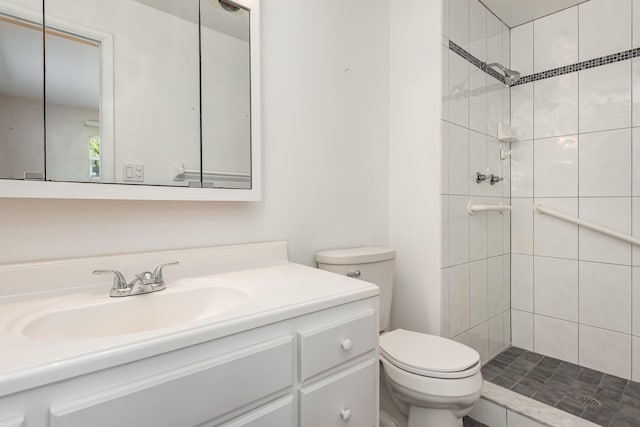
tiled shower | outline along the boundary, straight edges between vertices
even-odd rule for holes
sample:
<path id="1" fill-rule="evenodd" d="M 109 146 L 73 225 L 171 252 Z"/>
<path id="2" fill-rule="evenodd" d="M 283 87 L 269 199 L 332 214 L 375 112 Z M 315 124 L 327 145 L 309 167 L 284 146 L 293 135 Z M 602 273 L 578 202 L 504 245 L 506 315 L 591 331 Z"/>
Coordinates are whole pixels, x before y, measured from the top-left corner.
<path id="1" fill-rule="evenodd" d="M 592 0 L 510 29 L 476 0 L 445 0 L 443 23 L 443 188 L 443 334 L 477 348 L 485 363 L 506 346 L 512 345 L 635 381 L 640 380 L 640 248 L 569 223 L 533 211 L 538 204 L 632 235 L 640 236 L 640 59 L 640 0 Z M 523 77 L 509 89 L 476 64 L 497 62 L 521 73 Z M 512 205 L 512 214 L 493 212 L 468 215 L 467 204 L 472 203 Z M 509 145 L 497 142 L 497 123 L 510 124 L 518 141 Z M 506 178 L 495 186 L 475 183 L 476 171 Z"/>
<path id="2" fill-rule="evenodd" d="M 510 215 L 491 212 L 468 214 L 467 207 L 468 203 L 494 205 L 509 204 L 510 191 L 509 162 L 500 159 L 500 149 L 509 149 L 497 140 L 497 123 L 509 123 L 510 111 L 509 89 L 493 75 L 486 72 L 481 63 L 509 63 L 510 36 L 508 28 L 478 1 L 453 0 L 444 3 L 445 22 L 442 48 L 443 56 L 443 108 L 442 116 L 443 150 L 442 204 L 443 208 L 443 258 L 442 262 L 443 288 L 443 334 L 476 349 L 485 363 L 510 344 Z M 491 174 L 504 179 L 492 186 L 488 181 L 476 185 L 475 178 L 477 172 L 487 175 Z"/>

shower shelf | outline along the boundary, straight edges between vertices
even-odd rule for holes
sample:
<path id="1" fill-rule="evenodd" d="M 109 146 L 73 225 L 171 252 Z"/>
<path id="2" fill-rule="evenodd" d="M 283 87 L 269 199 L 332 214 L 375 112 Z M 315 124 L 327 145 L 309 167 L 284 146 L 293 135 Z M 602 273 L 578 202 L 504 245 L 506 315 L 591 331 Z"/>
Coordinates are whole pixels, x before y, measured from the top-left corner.
<path id="1" fill-rule="evenodd" d="M 491 205 L 473 204 L 472 202 L 468 202 L 467 208 L 469 215 L 473 215 L 477 212 L 511 212 L 511 206 L 505 205 L 499 204 L 501 205 Z"/>
<path id="2" fill-rule="evenodd" d="M 538 204 L 534 206 L 534 211 L 538 213 L 548 215 L 583 227 L 624 241 L 634 245 L 640 246 L 640 239 L 614 230 L 610 228 L 603 226 L 597 224 L 553 209 L 545 207 L 543 204 Z"/>

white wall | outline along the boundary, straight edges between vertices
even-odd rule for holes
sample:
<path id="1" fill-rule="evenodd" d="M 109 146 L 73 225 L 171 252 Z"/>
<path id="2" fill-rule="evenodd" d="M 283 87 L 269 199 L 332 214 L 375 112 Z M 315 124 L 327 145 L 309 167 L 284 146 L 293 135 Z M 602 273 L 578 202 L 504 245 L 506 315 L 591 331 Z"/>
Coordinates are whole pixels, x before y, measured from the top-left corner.
<path id="1" fill-rule="evenodd" d="M 484 364 L 510 344 L 510 216 L 496 212 L 469 214 L 466 208 L 469 202 L 480 204 L 509 204 L 509 162 L 500 159 L 501 144 L 496 140 L 498 122 L 509 123 L 510 112 L 509 91 L 504 84 L 449 48 L 449 39 L 481 62 L 509 65 L 509 29 L 477 0 L 444 0 L 445 23 L 442 51 L 445 86 L 442 115 L 443 174 L 442 179 L 443 243 L 442 263 L 443 297 L 443 334 L 471 346 L 479 352 Z M 475 178 L 477 172 L 505 177 L 504 181 L 491 186 L 488 181 L 477 185 Z"/>
<path id="2" fill-rule="evenodd" d="M 512 121 L 521 142 L 514 144 L 512 157 L 513 251 L 512 315 L 514 345 L 636 381 L 640 380 L 640 252 L 628 244 L 531 211 L 534 204 L 543 203 L 548 207 L 610 227 L 623 233 L 640 236 L 640 118 L 636 115 L 640 80 L 640 60 L 635 58 L 523 84 L 512 89 Z M 640 0 L 592 0 L 580 5 L 512 29 L 512 67 L 527 75 L 640 47 Z"/>
<path id="3" fill-rule="evenodd" d="M 397 250 L 397 264 L 396 281 L 392 311 L 392 326 L 440 335 L 441 297 L 440 266 L 441 257 L 440 228 L 440 150 L 441 70 L 441 1 L 391 0 L 391 91 L 390 148 L 389 152 L 390 166 L 390 246 Z"/>
<path id="4" fill-rule="evenodd" d="M 289 240 L 291 260 L 312 265 L 314 252 L 321 249 L 373 244 L 388 245 L 389 166 L 388 161 L 389 6 L 386 0 L 321 1 L 262 0 L 263 75 L 263 201 L 258 203 L 138 202 L 0 199 L 0 261 L 7 262 L 119 253 L 278 239 Z M 139 105 L 138 112 L 153 116 L 149 105 Z"/>

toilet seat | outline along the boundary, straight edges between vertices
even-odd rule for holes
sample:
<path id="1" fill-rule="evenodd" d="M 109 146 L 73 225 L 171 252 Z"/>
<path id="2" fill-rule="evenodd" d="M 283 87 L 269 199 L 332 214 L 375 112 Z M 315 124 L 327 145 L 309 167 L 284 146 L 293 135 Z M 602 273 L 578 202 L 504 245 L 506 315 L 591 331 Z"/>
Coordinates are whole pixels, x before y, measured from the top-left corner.
<path id="1" fill-rule="evenodd" d="M 470 377 L 476 374 L 481 368 L 480 359 L 478 352 L 469 347 L 452 340 L 433 335 L 399 329 L 380 335 L 379 348 L 381 355 L 387 362 L 404 371 L 421 376 L 444 379 L 453 379 Z"/>

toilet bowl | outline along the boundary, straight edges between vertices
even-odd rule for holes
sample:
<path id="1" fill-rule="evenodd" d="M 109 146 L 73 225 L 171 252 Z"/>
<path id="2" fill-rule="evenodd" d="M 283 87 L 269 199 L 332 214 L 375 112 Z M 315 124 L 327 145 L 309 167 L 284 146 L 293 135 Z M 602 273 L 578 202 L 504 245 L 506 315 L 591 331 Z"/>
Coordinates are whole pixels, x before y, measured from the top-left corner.
<path id="1" fill-rule="evenodd" d="M 419 427 L 432 426 L 445 427 L 462 425 L 462 417 L 468 413 L 479 399 L 483 380 L 480 370 L 480 356 L 475 350 L 451 340 L 431 335 L 398 329 L 380 336 L 379 347 L 385 382 L 398 409 L 409 418 L 409 427 Z"/>
<path id="2" fill-rule="evenodd" d="M 381 333 L 379 341 L 379 350 L 384 382 L 383 386 L 387 387 L 398 410 L 408 417 L 408 427 L 462 427 L 462 417 L 471 410 L 480 397 L 483 382 L 479 353 L 469 347 L 447 338 L 401 329 Z M 316 253 L 319 268 L 371 282 L 380 287 L 379 331 L 385 331 L 389 324 L 394 272 L 395 251 L 385 248 L 366 247 L 360 248 L 332 250 Z"/>

